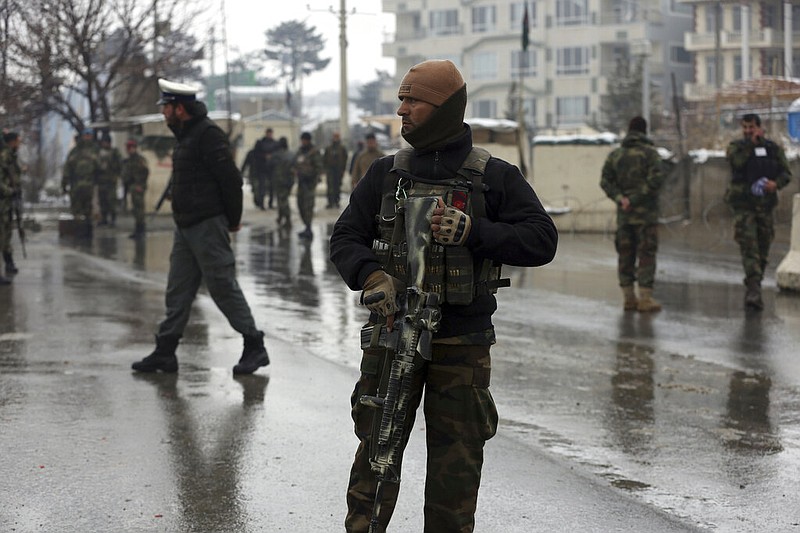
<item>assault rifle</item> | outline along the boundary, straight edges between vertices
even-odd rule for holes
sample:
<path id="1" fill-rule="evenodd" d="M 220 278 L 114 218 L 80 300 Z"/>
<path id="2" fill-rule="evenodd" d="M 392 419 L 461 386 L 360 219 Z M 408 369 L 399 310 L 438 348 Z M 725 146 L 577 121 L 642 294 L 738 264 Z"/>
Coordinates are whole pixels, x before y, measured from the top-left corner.
<path id="1" fill-rule="evenodd" d="M 370 465 L 377 482 L 369 533 L 377 533 L 384 483 L 400 483 L 401 446 L 404 439 L 404 425 L 407 413 L 415 356 L 418 351 L 424 359 L 431 360 L 431 334 L 438 330 L 440 318 L 438 293 L 422 291 L 425 268 L 425 259 L 431 244 L 430 218 L 437 203 L 437 198 L 406 198 L 403 210 L 397 217 L 404 216 L 408 257 L 408 271 L 411 284 L 404 293 L 398 296 L 402 321 L 396 321 L 391 333 L 381 327 L 377 344 L 394 351 L 385 392 L 376 396 L 363 395 L 359 400 L 361 404 L 380 409 L 380 424 L 377 428 L 373 425 Z M 368 326 L 362 330 L 362 346 L 371 344 L 377 326 Z M 365 303 L 372 303 L 384 297 L 382 292 L 366 298 Z"/>
<path id="2" fill-rule="evenodd" d="M 16 222 L 16 225 L 20 241 L 20 246 L 23 254 L 23 258 L 27 258 L 26 248 L 25 244 L 26 240 L 25 230 L 23 225 L 22 214 L 22 202 L 21 195 L 19 193 L 13 197 L 12 204 L 12 215 Z"/>

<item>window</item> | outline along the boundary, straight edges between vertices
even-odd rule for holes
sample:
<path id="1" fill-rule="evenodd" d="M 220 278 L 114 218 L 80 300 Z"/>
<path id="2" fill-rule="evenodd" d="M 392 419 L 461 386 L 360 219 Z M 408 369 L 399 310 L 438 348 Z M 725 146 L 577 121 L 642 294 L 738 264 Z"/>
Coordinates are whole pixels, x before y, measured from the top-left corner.
<path id="1" fill-rule="evenodd" d="M 768 4 L 765 2 L 761 2 L 762 22 L 762 26 L 766 28 L 780 29 L 782 22 L 778 15 L 778 6 L 773 4 Z"/>
<path id="2" fill-rule="evenodd" d="M 677 14 L 692 15 L 692 6 L 678 1 L 679 0 L 670 0 L 670 7 L 669 5 L 670 12 Z"/>
<path id="3" fill-rule="evenodd" d="M 714 55 L 705 57 L 706 84 L 712 86 L 716 86 L 716 59 Z M 722 76 L 722 72 L 720 72 L 720 79 L 724 79 L 724 76 Z"/>
<path id="4" fill-rule="evenodd" d="M 429 12 L 429 18 L 431 35 L 436 36 L 459 34 L 458 19 L 458 10 L 437 10 Z"/>
<path id="5" fill-rule="evenodd" d="M 493 79 L 497 77 L 497 60 L 495 52 L 479 52 L 474 54 L 473 55 L 473 71 L 472 75 L 473 79 L 480 79 L 484 80 L 489 79 Z"/>
<path id="6" fill-rule="evenodd" d="M 691 54 L 681 45 L 674 45 L 670 47 L 670 60 L 672 63 L 687 64 L 691 64 Z"/>
<path id="7" fill-rule="evenodd" d="M 531 125 L 535 127 L 536 123 L 536 98 L 523 98 L 523 107 L 524 117 L 526 124 Z"/>
<path id="8" fill-rule="evenodd" d="M 571 47 L 569 48 L 561 48 L 557 50 L 557 58 L 556 75 L 577 75 L 589 73 L 589 47 Z"/>
<path id="9" fill-rule="evenodd" d="M 735 55 L 733 59 L 733 77 L 734 81 L 742 80 L 742 55 Z"/>
<path id="10" fill-rule="evenodd" d="M 742 10 L 741 6 L 735 5 L 737 6 L 732 6 L 733 28 L 733 32 L 742 32 Z"/>
<path id="11" fill-rule="evenodd" d="M 517 78 L 521 74 L 524 76 L 537 76 L 537 55 L 534 50 L 530 49 L 525 52 L 518 50 L 511 51 L 511 73 L 512 77 Z"/>
<path id="12" fill-rule="evenodd" d="M 580 25 L 588 23 L 588 0 L 557 0 L 556 5 L 556 26 Z"/>
<path id="13" fill-rule="evenodd" d="M 472 107 L 473 117 L 478 118 L 496 118 L 496 111 L 497 105 L 494 100 L 478 100 L 473 102 Z"/>
<path id="14" fill-rule="evenodd" d="M 800 30 L 800 6 L 792 6 L 792 23 L 793 31 L 797 31 Z"/>
<path id="15" fill-rule="evenodd" d="M 705 29 L 707 33 L 715 33 L 716 29 L 716 8 L 714 5 L 710 4 L 705 6 Z"/>
<path id="16" fill-rule="evenodd" d="M 522 31 L 522 23 L 524 16 L 524 2 L 516 2 L 511 4 L 510 17 L 510 25 L 512 30 Z M 534 1 L 528 1 L 528 8 L 529 28 L 533 28 L 537 26 L 537 3 Z"/>
<path id="17" fill-rule="evenodd" d="M 588 117 L 589 105 L 589 97 L 558 97 L 556 101 L 557 124 L 573 124 L 584 123 Z"/>
<path id="18" fill-rule="evenodd" d="M 472 31 L 475 33 L 491 32 L 495 30 L 496 24 L 496 11 L 495 6 L 480 6 L 472 8 Z"/>

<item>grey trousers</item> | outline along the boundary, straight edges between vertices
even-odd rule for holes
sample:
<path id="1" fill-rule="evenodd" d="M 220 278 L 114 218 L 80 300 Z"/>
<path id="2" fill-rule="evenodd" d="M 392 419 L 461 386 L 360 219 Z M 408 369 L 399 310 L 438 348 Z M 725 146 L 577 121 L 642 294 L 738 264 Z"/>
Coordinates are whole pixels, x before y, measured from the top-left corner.
<path id="1" fill-rule="evenodd" d="M 236 279 L 234 254 L 231 248 L 226 216 L 219 215 L 187 228 L 176 228 L 170 259 L 170 267 L 165 298 L 166 308 L 166 318 L 160 323 L 157 337 L 180 338 L 188 322 L 192 304 L 202 281 L 204 281 L 212 299 L 228 320 L 232 327 L 244 336 L 259 335 L 249 306 Z"/>

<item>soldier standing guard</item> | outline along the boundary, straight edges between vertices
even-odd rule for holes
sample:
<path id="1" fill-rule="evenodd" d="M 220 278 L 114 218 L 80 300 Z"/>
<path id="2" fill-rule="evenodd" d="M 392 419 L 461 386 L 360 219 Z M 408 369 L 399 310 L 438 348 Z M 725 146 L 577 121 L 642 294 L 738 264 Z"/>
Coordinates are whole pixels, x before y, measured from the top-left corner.
<path id="1" fill-rule="evenodd" d="M 11 196 L 7 201 L 8 212 L 1 215 L 5 220 L 6 224 L 2 230 L 5 234 L 2 240 L 2 252 L 6 275 L 13 275 L 18 273 L 18 269 L 13 259 L 12 238 L 15 221 L 14 204 L 22 200 L 22 187 L 21 182 L 22 170 L 18 162 L 17 156 L 19 147 L 22 141 L 18 133 L 12 131 L 4 134 L 2 138 L 4 146 L 0 150 L 0 172 L 11 188 Z M 15 216 L 20 216 L 18 212 Z"/>
<path id="2" fill-rule="evenodd" d="M 288 142 L 286 137 L 281 137 L 277 143 L 277 149 L 273 152 L 272 157 L 274 168 L 273 174 L 274 188 L 277 203 L 278 215 L 277 221 L 278 225 L 287 227 L 291 226 L 291 213 L 289 205 L 289 196 L 294 183 L 294 177 L 291 168 L 293 156 L 288 152 Z"/>
<path id="3" fill-rule="evenodd" d="M 611 152 L 604 163 L 600 185 L 606 194 L 617 205 L 617 227 L 615 239 L 615 247 L 618 254 L 618 279 L 624 298 L 623 309 L 644 312 L 655 312 L 661 309 L 660 303 L 652 297 L 655 278 L 658 235 L 659 192 L 664 179 L 661 159 L 652 142 L 647 136 L 647 124 L 645 118 L 636 116 L 630 120 L 628 132 L 620 147 Z M 638 281 L 639 293 L 637 297 L 635 285 Z"/>
<path id="4" fill-rule="evenodd" d="M 746 289 L 744 306 L 757 310 L 763 309 L 761 286 L 768 260 L 769 252 L 774 236 L 774 219 L 773 212 L 778 202 L 777 191 L 788 185 L 791 179 L 791 174 L 783 147 L 765 138 L 758 114 L 745 114 L 741 119 L 742 138 L 729 143 L 726 155 L 731 166 L 732 176 L 724 199 L 733 211 L 735 233 L 734 237 L 740 248 L 741 259 L 745 274 L 744 282 Z"/>
<path id="5" fill-rule="evenodd" d="M 114 228 L 116 222 L 117 192 L 118 181 L 121 169 L 121 156 L 118 150 L 112 146 L 112 141 L 109 132 L 104 131 L 101 137 L 100 146 L 98 150 L 98 159 L 100 168 L 97 180 L 98 198 L 101 218 L 98 225 L 102 226 L 109 225 Z"/>
<path id="6" fill-rule="evenodd" d="M 325 149 L 323 157 L 323 162 L 326 174 L 327 196 L 328 199 L 327 208 L 339 208 L 342 181 L 348 158 L 348 153 L 346 148 L 342 145 L 340 134 L 336 131 L 332 137 L 332 141 Z"/>
<path id="7" fill-rule="evenodd" d="M 90 127 L 83 131 L 76 145 L 69 153 L 63 169 L 62 184 L 62 189 L 65 194 L 69 194 L 71 211 L 75 220 L 82 221 L 86 230 L 85 235 L 90 237 L 92 233 L 93 218 L 93 209 L 92 204 L 94 188 L 100 168 L 96 144 L 94 140 L 94 132 Z"/>
<path id="8" fill-rule="evenodd" d="M 322 159 L 319 152 L 311 142 L 312 138 L 310 132 L 303 132 L 300 137 L 301 145 L 294 157 L 292 165 L 292 169 L 297 179 L 297 200 L 300 216 L 306 228 L 297 235 L 304 239 L 313 239 L 313 234 L 311 227 L 314 209 L 316 187 L 320 180 L 320 175 L 322 171 Z"/>
<path id="9" fill-rule="evenodd" d="M 138 153 L 138 146 L 136 140 L 130 138 L 126 143 L 126 150 L 129 156 L 122 163 L 121 177 L 124 185 L 129 194 L 135 222 L 135 230 L 128 236 L 136 240 L 145 236 L 145 207 L 144 200 L 147 187 L 147 182 L 149 175 L 149 170 L 146 159 L 142 155 Z"/>

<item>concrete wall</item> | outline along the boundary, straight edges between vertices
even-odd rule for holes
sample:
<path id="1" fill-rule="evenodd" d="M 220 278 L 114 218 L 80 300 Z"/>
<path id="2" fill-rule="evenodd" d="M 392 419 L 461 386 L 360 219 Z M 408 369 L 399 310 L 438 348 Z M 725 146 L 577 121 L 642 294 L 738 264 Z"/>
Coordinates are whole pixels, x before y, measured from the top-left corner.
<path id="1" fill-rule="evenodd" d="M 555 208 L 568 207 L 571 212 L 552 216 L 560 231 L 609 232 L 616 228 L 616 212 L 614 203 L 607 198 L 599 185 L 603 165 L 607 156 L 617 145 L 554 144 L 533 146 L 533 172 L 529 179 L 544 205 Z M 730 214 L 723 200 L 730 177 L 730 168 L 724 157 L 712 157 L 701 163 L 687 159 L 678 164 L 667 163 L 668 175 L 661 193 L 661 219 L 666 223 L 674 223 L 681 220 L 688 208 L 691 223 L 704 224 L 729 224 Z M 800 190 L 800 160 L 790 161 L 793 178 L 791 183 L 779 193 L 779 205 L 775 212 L 777 224 L 790 224 L 792 217 L 792 196 Z"/>

